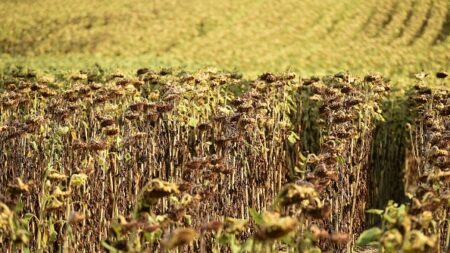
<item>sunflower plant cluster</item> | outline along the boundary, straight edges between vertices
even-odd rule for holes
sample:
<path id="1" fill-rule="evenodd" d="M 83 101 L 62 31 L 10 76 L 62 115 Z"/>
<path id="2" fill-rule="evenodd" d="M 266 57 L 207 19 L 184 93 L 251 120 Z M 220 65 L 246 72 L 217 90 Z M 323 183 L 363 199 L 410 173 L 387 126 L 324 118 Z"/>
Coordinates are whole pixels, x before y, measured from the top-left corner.
<path id="1" fill-rule="evenodd" d="M 407 91 L 407 105 L 410 122 L 404 126 L 409 135 L 404 172 L 404 186 L 408 202 L 400 205 L 390 202 L 384 210 L 372 209 L 367 212 L 380 215 L 382 222 L 381 227 L 374 227 L 363 232 L 358 240 L 358 244 L 363 245 L 372 244 L 376 246 L 380 252 L 448 252 L 449 246 L 450 180 L 449 132 L 450 128 L 449 120 L 450 113 L 449 109 L 450 95 L 449 91 L 446 87 L 447 72 L 437 72 L 436 76 L 438 85 L 430 85 L 431 79 L 425 75 L 416 76 L 417 81 L 412 88 Z"/>
<path id="2" fill-rule="evenodd" d="M 436 223 L 435 231 L 438 235 L 438 248 L 444 250 L 449 250 L 450 244 L 449 240 L 450 236 L 449 229 L 450 197 L 450 92 L 449 88 L 430 88 L 424 80 L 415 85 L 410 92 L 409 101 L 411 105 L 411 113 L 416 120 L 407 126 L 410 133 L 410 157 L 405 174 L 405 182 L 407 194 L 411 199 L 411 209 L 414 214 L 426 211 L 432 212 L 433 219 Z M 446 73 L 437 73 L 437 77 L 445 78 Z"/>
<path id="3" fill-rule="evenodd" d="M 244 80 L 240 74 L 208 69 L 191 73 L 164 68 L 157 70 L 142 68 L 131 74 L 118 71 L 107 71 L 98 66 L 92 69 L 49 76 L 40 75 L 28 69 L 16 68 L 2 74 L 0 82 L 0 164 L 2 168 L 0 177 L 1 227 L 0 250 L 8 252 L 21 251 L 70 251 L 150 252 L 169 250 L 185 252 L 275 252 L 280 251 L 299 252 L 341 251 L 352 248 L 355 237 L 364 227 L 364 212 L 366 208 L 368 159 L 375 123 L 383 120 L 379 104 L 389 90 L 389 83 L 379 75 L 373 74 L 360 78 L 344 73 L 322 77 L 299 78 L 293 73 L 265 73 L 253 80 Z"/>
<path id="4" fill-rule="evenodd" d="M 303 144 L 304 155 L 300 156 L 297 163 L 297 174 L 317 187 L 321 197 L 331 204 L 328 208 L 330 219 L 322 221 L 338 231 L 353 234 L 360 232 L 365 227 L 365 216 L 364 211 L 367 205 L 367 197 L 369 193 L 368 185 L 370 165 L 369 163 L 374 132 L 377 123 L 384 120 L 381 109 L 381 104 L 390 90 L 390 83 L 378 74 L 370 74 L 361 79 L 343 72 L 335 75 L 323 78 L 313 77 L 303 79 L 303 114 L 299 120 L 302 130 L 300 140 Z M 350 245 L 340 244 L 341 248 L 335 248 L 335 250 L 343 250 Z"/>

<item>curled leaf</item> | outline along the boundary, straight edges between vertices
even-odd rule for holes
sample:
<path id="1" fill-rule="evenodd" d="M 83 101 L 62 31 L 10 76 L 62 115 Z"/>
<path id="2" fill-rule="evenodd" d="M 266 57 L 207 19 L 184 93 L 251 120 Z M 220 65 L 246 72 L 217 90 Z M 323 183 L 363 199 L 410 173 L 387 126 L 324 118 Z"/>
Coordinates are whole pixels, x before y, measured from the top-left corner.
<path id="1" fill-rule="evenodd" d="M 357 243 L 358 246 L 364 246 L 368 244 L 379 240 L 382 234 L 382 230 L 380 229 L 381 228 L 376 227 L 366 230 L 362 233 L 360 235 L 356 243 Z"/>
<path id="2" fill-rule="evenodd" d="M 166 197 L 173 194 L 179 193 L 178 185 L 174 183 L 163 181 L 159 179 L 152 179 L 143 189 L 143 198 L 146 199 L 157 199 L 161 198 Z"/>

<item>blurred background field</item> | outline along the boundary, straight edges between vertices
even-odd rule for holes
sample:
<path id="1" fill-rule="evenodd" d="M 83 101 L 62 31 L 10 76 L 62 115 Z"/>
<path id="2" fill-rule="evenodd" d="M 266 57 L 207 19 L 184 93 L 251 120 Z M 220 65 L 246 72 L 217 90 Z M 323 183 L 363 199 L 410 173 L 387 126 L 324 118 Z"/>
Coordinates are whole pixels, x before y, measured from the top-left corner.
<path id="1" fill-rule="evenodd" d="M 42 71 L 69 70 L 84 68 L 98 63 L 101 67 L 133 71 L 140 67 L 173 67 L 193 70 L 209 66 L 242 72 L 246 77 L 253 77 L 265 71 L 276 72 L 290 70 L 304 75 L 333 73 L 337 71 L 348 71 L 358 74 L 376 71 L 394 80 L 403 79 L 413 72 L 425 70 L 430 72 L 448 69 L 450 62 L 450 0 L 427 0 L 413 1 L 395 0 L 367 1 L 345 0 L 298 1 L 294 0 L 265 1 L 259 0 L 228 0 L 220 1 L 192 0 L 188 1 L 174 0 L 156 1 L 138 0 L 124 1 L 112 0 L 106 1 L 16 0 L 0 2 L 0 67 L 18 64 Z"/>

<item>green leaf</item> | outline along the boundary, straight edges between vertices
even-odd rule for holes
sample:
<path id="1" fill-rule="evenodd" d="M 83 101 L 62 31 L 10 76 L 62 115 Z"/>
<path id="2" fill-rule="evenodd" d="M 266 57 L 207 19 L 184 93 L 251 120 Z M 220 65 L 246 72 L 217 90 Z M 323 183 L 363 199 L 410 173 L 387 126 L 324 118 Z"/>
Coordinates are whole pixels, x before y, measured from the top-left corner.
<path id="1" fill-rule="evenodd" d="M 293 132 L 290 132 L 292 133 L 288 136 L 288 140 L 291 144 L 295 144 L 299 139 L 298 135 Z"/>
<path id="2" fill-rule="evenodd" d="M 59 127 L 57 130 L 57 134 L 61 136 L 66 135 L 70 130 L 71 129 L 67 126 L 63 126 L 65 127 Z"/>
<path id="3" fill-rule="evenodd" d="M 34 151 L 38 151 L 38 147 L 35 141 L 32 141 L 30 142 Z"/>
<path id="4" fill-rule="evenodd" d="M 321 253 L 322 252 L 320 248 L 316 247 L 315 247 L 311 249 L 310 248 L 309 253 Z"/>
<path id="5" fill-rule="evenodd" d="M 118 237 L 122 236 L 122 228 L 119 224 L 115 223 L 114 222 L 111 226 L 111 228 Z"/>
<path id="6" fill-rule="evenodd" d="M 58 235 L 56 230 L 55 229 L 53 222 L 50 222 L 49 227 L 49 241 L 52 242 L 56 241 L 57 237 L 57 235 Z"/>
<path id="7" fill-rule="evenodd" d="M 345 159 L 341 156 L 337 156 L 337 161 L 341 164 L 345 164 Z"/>
<path id="8" fill-rule="evenodd" d="M 127 152 L 124 156 L 125 161 L 128 162 L 130 160 L 131 160 L 132 157 L 130 153 Z"/>
<path id="9" fill-rule="evenodd" d="M 229 243 L 230 248 L 232 253 L 239 253 L 240 251 L 240 246 L 236 240 L 234 236 L 230 238 Z"/>
<path id="10" fill-rule="evenodd" d="M 36 218 L 38 221 L 38 219 L 34 214 L 30 213 L 26 213 L 22 218 L 21 220 L 22 224 L 25 224 L 23 225 L 28 226 L 30 221 L 32 218 Z"/>
<path id="11" fill-rule="evenodd" d="M 381 229 L 377 227 L 373 227 L 373 228 L 366 230 L 360 235 L 357 241 L 357 245 L 360 246 L 364 246 L 372 242 L 379 240 L 382 234 L 382 230 Z"/>
<path id="12" fill-rule="evenodd" d="M 398 216 L 403 217 L 408 215 L 407 212 L 406 206 L 403 204 L 398 208 Z"/>
<path id="13" fill-rule="evenodd" d="M 188 122 L 188 125 L 192 127 L 196 127 L 198 123 L 198 120 L 195 118 L 191 117 Z"/>
<path id="14" fill-rule="evenodd" d="M 248 239 L 243 243 L 242 243 L 239 251 L 240 253 L 247 252 L 251 252 L 252 250 L 253 245 L 254 243 L 253 239 L 250 238 Z"/>
<path id="15" fill-rule="evenodd" d="M 14 212 L 18 213 L 22 211 L 24 207 L 24 205 L 22 201 L 21 201 L 17 203 L 16 204 L 13 209 Z"/>
<path id="16" fill-rule="evenodd" d="M 366 210 L 366 213 L 372 214 L 376 214 L 381 216 L 382 215 L 384 211 L 379 209 L 368 209 L 370 210 Z"/>
<path id="17" fill-rule="evenodd" d="M 157 230 L 153 232 L 154 234 L 154 238 L 156 239 L 160 239 L 162 236 L 163 231 L 160 229 Z"/>
<path id="18" fill-rule="evenodd" d="M 101 242 L 101 243 L 103 247 L 109 251 L 110 252 L 118 252 L 118 250 L 104 241 Z"/>
<path id="19" fill-rule="evenodd" d="M 264 217 L 253 208 L 250 208 L 249 211 L 250 215 L 255 222 L 256 225 L 260 225 L 264 223 L 263 218 Z"/>
<path id="20" fill-rule="evenodd" d="M 87 180 L 87 175 L 83 173 L 78 173 L 80 174 L 74 174 L 71 176 L 70 185 L 70 186 L 77 187 L 81 186 L 85 184 L 86 184 Z"/>
<path id="21" fill-rule="evenodd" d="M 160 229 L 155 230 L 157 231 L 149 232 L 144 232 L 144 238 L 147 243 L 151 243 L 160 238 L 162 234 L 162 230 Z"/>
<path id="22" fill-rule="evenodd" d="M 291 236 L 286 236 L 279 239 L 285 244 L 291 247 L 295 247 L 297 243 L 296 242 L 295 238 L 294 238 Z"/>
<path id="23" fill-rule="evenodd" d="M 299 155 L 300 161 L 305 162 L 307 160 L 307 156 L 306 158 L 300 151 Z"/>

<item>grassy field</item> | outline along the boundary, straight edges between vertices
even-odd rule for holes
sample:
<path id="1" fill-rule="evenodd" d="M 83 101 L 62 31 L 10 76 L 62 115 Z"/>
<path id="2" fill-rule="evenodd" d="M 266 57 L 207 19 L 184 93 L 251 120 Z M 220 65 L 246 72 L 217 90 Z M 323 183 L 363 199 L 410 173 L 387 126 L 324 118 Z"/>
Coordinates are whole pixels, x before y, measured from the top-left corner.
<path id="1" fill-rule="evenodd" d="M 450 0 L 341 0 L 298 1 L 239 0 L 132 0 L 126 1 L 6 0 L 0 2 L 0 252 L 123 252 L 142 253 L 157 252 L 272 253 L 289 252 L 318 253 L 322 252 L 447 253 L 450 249 L 450 77 Z"/>

